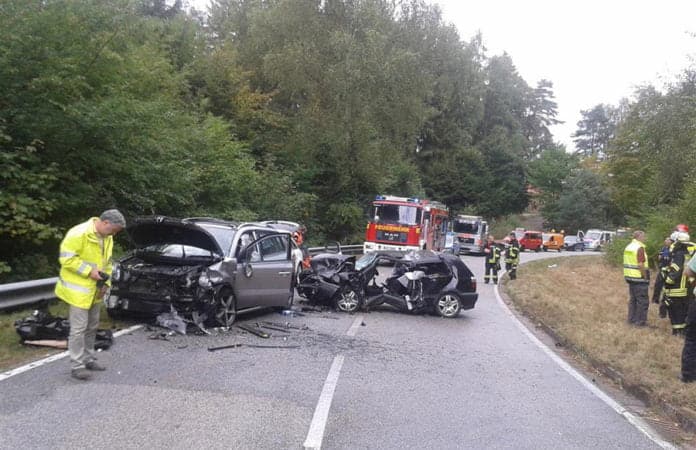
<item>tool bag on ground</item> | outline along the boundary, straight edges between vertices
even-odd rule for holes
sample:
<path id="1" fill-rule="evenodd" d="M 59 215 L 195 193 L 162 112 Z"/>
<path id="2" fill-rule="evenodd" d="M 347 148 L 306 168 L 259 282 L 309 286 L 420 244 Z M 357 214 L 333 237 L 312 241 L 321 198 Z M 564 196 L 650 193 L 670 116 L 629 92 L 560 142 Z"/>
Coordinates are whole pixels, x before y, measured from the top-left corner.
<path id="1" fill-rule="evenodd" d="M 15 328 L 22 341 L 55 340 L 67 340 L 70 332 L 70 325 L 68 319 L 51 315 L 50 312 L 35 310 L 32 315 L 15 321 Z M 99 329 L 97 333 L 95 341 L 95 349 L 108 349 L 113 343 L 113 335 L 111 330 L 105 330 Z"/>

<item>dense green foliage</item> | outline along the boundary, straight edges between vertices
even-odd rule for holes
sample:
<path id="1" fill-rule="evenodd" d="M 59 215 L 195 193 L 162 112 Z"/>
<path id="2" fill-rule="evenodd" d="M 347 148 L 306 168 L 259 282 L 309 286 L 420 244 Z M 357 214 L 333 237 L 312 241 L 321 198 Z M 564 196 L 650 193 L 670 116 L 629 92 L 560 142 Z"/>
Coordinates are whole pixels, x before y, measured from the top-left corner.
<path id="1" fill-rule="evenodd" d="M 330 238 L 358 242 L 364 229 L 365 213 L 374 194 L 427 195 L 462 210 L 496 216 L 522 211 L 527 206 L 526 165 L 553 144 L 548 127 L 557 122 L 551 82 L 543 80 L 533 89 L 520 77 L 509 55 L 486 56 L 481 35 L 464 42 L 452 26 L 443 22 L 439 9 L 419 0 L 214 0 L 208 15 L 182 10 L 180 1 L 146 0 L 4 0 L 0 6 L 0 181 L 0 282 L 55 274 L 54 260 L 59 237 L 69 227 L 109 207 L 118 207 L 129 217 L 148 214 L 183 216 L 203 215 L 242 220 L 280 218 L 306 222 L 311 242 Z"/>

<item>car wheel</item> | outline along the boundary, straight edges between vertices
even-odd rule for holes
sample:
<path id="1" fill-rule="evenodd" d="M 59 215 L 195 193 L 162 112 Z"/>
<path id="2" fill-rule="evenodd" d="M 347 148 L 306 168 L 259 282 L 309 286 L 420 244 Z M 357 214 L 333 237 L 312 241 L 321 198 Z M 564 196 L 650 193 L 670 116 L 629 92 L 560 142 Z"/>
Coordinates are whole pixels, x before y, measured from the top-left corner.
<path id="1" fill-rule="evenodd" d="M 583 245 L 581 245 L 580 247 L 579 245 L 580 251 L 584 252 L 585 249 Z"/>
<path id="2" fill-rule="evenodd" d="M 546 246 L 542 246 L 541 249 L 545 252 L 548 250 Z"/>
<path id="3" fill-rule="evenodd" d="M 453 318 L 458 316 L 461 309 L 461 302 L 459 298 L 456 294 L 452 293 L 446 293 L 439 296 L 434 304 L 434 310 L 435 314 L 441 317 L 448 318 Z"/>
<path id="4" fill-rule="evenodd" d="M 522 244 L 520 247 L 520 252 L 524 252 L 525 250 L 525 248 Z"/>
<path id="5" fill-rule="evenodd" d="M 236 300 L 234 296 L 231 292 L 223 292 L 216 306 L 215 314 L 215 318 L 218 324 L 223 327 L 230 327 L 236 319 L 237 314 L 236 305 Z"/>
<path id="6" fill-rule="evenodd" d="M 360 307 L 360 298 L 358 294 L 353 289 L 348 286 L 345 286 L 338 291 L 334 297 L 333 305 L 336 310 L 341 312 L 352 313 L 356 312 Z"/>

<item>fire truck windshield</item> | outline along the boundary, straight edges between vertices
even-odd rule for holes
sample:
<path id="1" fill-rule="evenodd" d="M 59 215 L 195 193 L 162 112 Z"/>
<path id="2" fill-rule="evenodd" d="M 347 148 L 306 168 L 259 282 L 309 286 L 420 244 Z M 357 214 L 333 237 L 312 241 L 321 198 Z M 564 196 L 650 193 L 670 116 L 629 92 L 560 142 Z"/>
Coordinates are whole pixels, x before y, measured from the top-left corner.
<path id="1" fill-rule="evenodd" d="M 386 223 L 404 225 L 418 225 L 421 220 L 421 209 L 415 206 L 411 206 L 390 204 L 380 204 L 375 206 L 375 221 L 381 223 Z"/>
<path id="2" fill-rule="evenodd" d="M 456 233 L 465 233 L 474 234 L 478 233 L 480 222 L 467 222 L 455 220 L 453 224 L 453 231 Z"/>

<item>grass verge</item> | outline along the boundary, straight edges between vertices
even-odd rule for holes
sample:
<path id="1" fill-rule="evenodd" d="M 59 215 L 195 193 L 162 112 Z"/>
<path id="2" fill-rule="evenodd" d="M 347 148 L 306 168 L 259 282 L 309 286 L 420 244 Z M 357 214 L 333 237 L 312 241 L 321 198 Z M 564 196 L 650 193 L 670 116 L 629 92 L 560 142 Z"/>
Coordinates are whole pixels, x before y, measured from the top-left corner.
<path id="1" fill-rule="evenodd" d="M 64 351 L 63 350 L 25 345 L 22 344 L 14 326 L 15 321 L 31 315 L 34 309 L 24 309 L 6 313 L 0 313 L 0 372 L 8 370 L 29 362 Z M 102 305 L 101 319 L 99 328 L 108 329 L 118 329 L 130 326 L 130 324 L 124 322 L 113 320 L 107 316 L 104 306 Z M 61 301 L 56 301 L 49 304 L 48 309 L 53 316 L 68 317 L 68 305 Z"/>
<path id="2" fill-rule="evenodd" d="M 563 345 L 576 351 L 581 358 L 618 381 L 628 390 L 638 394 L 650 404 L 679 409 L 689 414 L 696 409 L 696 386 L 679 381 L 683 339 L 672 336 L 669 320 L 659 318 L 656 305 L 650 304 L 647 328 L 636 328 L 626 324 L 628 296 L 628 288 L 618 267 L 609 265 L 601 258 L 586 256 L 529 262 L 519 268 L 517 281 L 505 280 L 505 291 L 517 309 L 549 330 Z"/>

